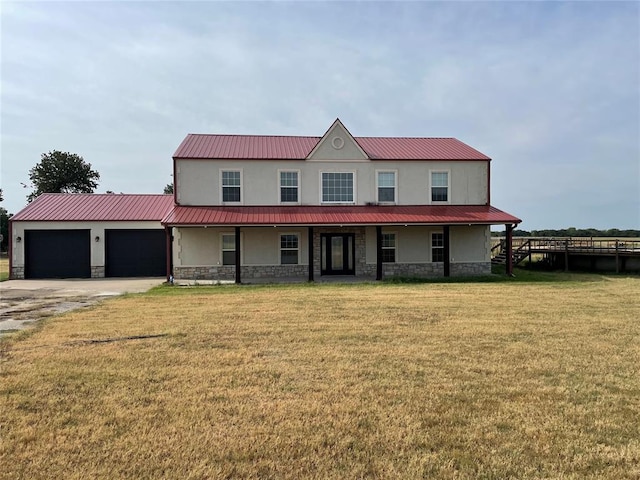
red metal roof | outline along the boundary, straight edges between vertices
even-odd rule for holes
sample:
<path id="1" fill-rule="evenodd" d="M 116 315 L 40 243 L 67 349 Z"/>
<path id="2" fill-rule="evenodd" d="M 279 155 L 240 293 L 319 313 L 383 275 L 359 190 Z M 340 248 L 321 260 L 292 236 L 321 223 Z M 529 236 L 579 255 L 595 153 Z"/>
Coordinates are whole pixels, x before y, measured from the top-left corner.
<path id="1" fill-rule="evenodd" d="M 173 158 L 188 159 L 279 159 L 304 160 L 323 137 L 279 136 L 229 135 L 215 135 L 189 134 L 183 141 L 174 154 Z M 372 160 L 491 160 L 487 156 L 454 138 L 413 138 L 391 137 L 353 137 Z"/>
<path id="2" fill-rule="evenodd" d="M 274 207 L 262 206 L 241 206 L 235 207 L 223 206 L 209 207 L 175 206 L 161 222 L 171 226 L 202 225 L 367 225 L 390 224 L 481 224 L 485 225 L 494 224 L 520 223 L 521 220 L 492 206 L 464 205 L 439 205 L 435 206 L 278 206 Z"/>
<path id="3" fill-rule="evenodd" d="M 12 217 L 12 221 L 160 221 L 170 210 L 174 204 L 173 195 L 150 194 L 78 194 L 46 193 L 39 196 L 31 203 Z"/>

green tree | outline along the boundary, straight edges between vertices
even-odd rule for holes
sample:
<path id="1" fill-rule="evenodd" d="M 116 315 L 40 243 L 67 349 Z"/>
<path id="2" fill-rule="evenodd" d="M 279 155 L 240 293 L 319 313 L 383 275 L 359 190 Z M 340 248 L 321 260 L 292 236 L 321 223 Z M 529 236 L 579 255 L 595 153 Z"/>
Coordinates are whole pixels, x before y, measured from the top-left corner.
<path id="1" fill-rule="evenodd" d="M 2 239 L 0 242 L 0 251 L 6 252 L 8 248 L 9 234 L 9 227 L 8 229 L 9 220 L 13 214 L 9 214 L 4 207 L 0 207 L 0 235 Z"/>
<path id="2" fill-rule="evenodd" d="M 164 188 L 163 193 L 166 194 L 173 194 L 174 192 L 174 188 L 173 184 L 167 184 Z"/>
<path id="3" fill-rule="evenodd" d="M 8 213 L 4 207 L 0 207 L 0 251 L 4 252 L 8 250 L 9 233 L 8 224 L 10 219 L 12 215 Z M 0 189 L 0 202 L 4 201 L 2 189 Z"/>
<path id="4" fill-rule="evenodd" d="M 98 172 L 91 169 L 91 164 L 84 161 L 82 157 L 76 154 L 56 150 L 41 155 L 41 161 L 28 172 L 34 191 L 26 197 L 29 203 L 42 193 L 93 193 L 98 184 L 100 176 Z"/>

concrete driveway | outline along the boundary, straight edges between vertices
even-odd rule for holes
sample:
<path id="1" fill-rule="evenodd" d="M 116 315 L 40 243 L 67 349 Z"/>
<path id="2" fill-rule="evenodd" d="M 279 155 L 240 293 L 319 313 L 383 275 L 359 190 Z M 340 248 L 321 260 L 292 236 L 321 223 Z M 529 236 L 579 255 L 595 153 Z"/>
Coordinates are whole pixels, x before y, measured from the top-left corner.
<path id="1" fill-rule="evenodd" d="M 11 280 L 0 283 L 0 335 L 8 331 L 24 329 L 37 320 L 52 315 L 95 304 L 102 299 L 128 293 L 136 293 L 145 291 L 164 282 L 166 278 L 111 278 L 107 279 L 47 280 Z"/>

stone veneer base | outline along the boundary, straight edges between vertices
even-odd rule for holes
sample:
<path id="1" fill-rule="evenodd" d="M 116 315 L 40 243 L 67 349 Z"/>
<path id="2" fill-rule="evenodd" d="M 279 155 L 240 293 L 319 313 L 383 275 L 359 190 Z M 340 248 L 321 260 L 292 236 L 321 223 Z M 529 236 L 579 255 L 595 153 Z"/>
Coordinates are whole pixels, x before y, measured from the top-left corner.
<path id="1" fill-rule="evenodd" d="M 274 279 L 297 278 L 304 279 L 308 278 L 308 265 L 262 265 L 258 266 L 244 265 L 241 269 L 241 280 Z M 173 273 L 176 280 L 204 280 L 235 281 L 235 266 L 196 266 L 194 267 L 174 267 Z M 383 278 L 402 277 L 442 278 L 444 269 L 443 263 L 432 263 L 410 264 L 395 263 L 383 265 Z M 487 275 L 491 273 L 491 262 L 468 262 L 466 263 L 451 263 L 450 273 L 454 277 Z M 376 275 L 376 264 L 357 264 L 356 276 L 370 279 Z M 316 279 L 321 278 L 318 271 L 313 273 Z"/>

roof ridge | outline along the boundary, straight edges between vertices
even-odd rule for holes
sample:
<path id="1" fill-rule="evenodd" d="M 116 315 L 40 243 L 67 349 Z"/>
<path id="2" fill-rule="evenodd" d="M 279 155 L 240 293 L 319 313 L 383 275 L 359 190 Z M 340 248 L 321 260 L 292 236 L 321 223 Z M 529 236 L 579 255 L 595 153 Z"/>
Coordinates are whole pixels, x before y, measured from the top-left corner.
<path id="1" fill-rule="evenodd" d="M 323 138 L 319 136 L 305 135 L 273 135 L 267 134 L 263 135 L 253 134 L 222 134 L 200 133 L 188 133 L 187 136 L 199 136 L 222 137 L 249 137 L 262 138 L 266 137 L 273 138 L 309 138 L 318 139 Z"/>

